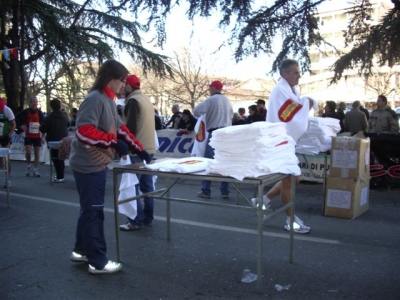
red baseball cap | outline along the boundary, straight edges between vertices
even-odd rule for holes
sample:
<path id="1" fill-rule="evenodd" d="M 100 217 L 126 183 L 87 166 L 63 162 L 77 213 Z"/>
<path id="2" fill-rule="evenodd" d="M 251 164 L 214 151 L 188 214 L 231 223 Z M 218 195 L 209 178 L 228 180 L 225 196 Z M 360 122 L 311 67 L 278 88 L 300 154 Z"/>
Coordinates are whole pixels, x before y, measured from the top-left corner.
<path id="1" fill-rule="evenodd" d="M 140 88 L 140 79 L 135 75 L 128 75 L 126 78 L 126 83 L 133 87 L 138 88 Z"/>
<path id="2" fill-rule="evenodd" d="M 217 81 L 213 81 L 210 85 L 210 87 L 214 87 L 219 90 L 222 90 L 223 86 L 223 85 L 220 81 L 216 80 Z"/>

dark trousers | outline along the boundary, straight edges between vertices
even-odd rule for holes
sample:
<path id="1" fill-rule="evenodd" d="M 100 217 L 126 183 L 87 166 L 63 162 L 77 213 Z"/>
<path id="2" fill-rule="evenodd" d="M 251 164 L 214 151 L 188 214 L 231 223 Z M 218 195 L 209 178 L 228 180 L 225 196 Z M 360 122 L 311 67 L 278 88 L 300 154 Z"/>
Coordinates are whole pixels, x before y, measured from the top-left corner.
<path id="1" fill-rule="evenodd" d="M 85 255 L 91 265 L 98 269 L 103 269 L 108 261 L 106 254 L 107 250 L 104 234 L 104 204 L 107 168 L 106 168 L 101 171 L 92 173 L 82 173 L 73 171 L 80 200 L 80 213 L 77 225 L 75 246 L 73 251 Z"/>
<path id="2" fill-rule="evenodd" d="M 63 160 L 59 160 L 58 157 L 58 149 L 51 149 L 50 154 L 51 154 L 51 158 L 56 172 L 57 179 L 64 179 L 64 176 L 65 164 Z"/>

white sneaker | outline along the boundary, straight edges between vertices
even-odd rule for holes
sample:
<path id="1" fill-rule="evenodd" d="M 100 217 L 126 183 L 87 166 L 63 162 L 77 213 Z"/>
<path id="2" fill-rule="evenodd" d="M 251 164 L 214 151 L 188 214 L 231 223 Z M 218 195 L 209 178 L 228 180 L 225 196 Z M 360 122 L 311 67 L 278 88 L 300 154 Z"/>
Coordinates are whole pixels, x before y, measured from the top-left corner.
<path id="1" fill-rule="evenodd" d="M 34 168 L 33 167 L 32 174 L 34 177 L 40 177 L 40 175 L 38 169 Z"/>
<path id="2" fill-rule="evenodd" d="M 305 234 L 310 232 L 311 228 L 305 225 L 302 220 L 295 216 L 293 224 L 293 231 L 297 233 Z M 290 218 L 288 217 L 286 221 L 286 223 L 284 227 L 285 230 L 290 231 Z"/>
<path id="3" fill-rule="evenodd" d="M 84 262 L 88 262 L 88 261 L 87 257 L 76 252 L 72 252 L 71 257 L 70 255 L 70 259 L 72 262 L 76 262 L 80 263 Z"/>
<path id="4" fill-rule="evenodd" d="M 64 183 L 64 181 L 66 180 L 62 179 L 53 178 L 52 181 L 54 183 Z"/>
<path id="5" fill-rule="evenodd" d="M 122 264 L 120 263 L 114 262 L 109 260 L 105 267 L 103 269 L 99 270 L 89 264 L 88 271 L 91 274 L 108 274 L 115 273 L 121 270 L 122 268 Z"/>
<path id="6" fill-rule="evenodd" d="M 263 197 L 263 205 L 262 210 L 268 210 L 270 208 L 270 204 L 268 204 L 272 201 L 268 199 L 267 198 L 265 194 Z M 258 207 L 258 198 L 251 198 L 251 201 L 254 208 Z"/>

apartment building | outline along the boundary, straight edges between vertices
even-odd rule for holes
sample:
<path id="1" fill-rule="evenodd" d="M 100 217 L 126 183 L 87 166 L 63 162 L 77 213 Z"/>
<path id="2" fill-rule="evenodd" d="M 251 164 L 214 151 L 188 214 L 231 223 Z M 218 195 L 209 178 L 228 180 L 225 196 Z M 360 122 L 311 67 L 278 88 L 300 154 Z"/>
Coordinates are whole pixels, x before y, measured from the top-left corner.
<path id="1" fill-rule="evenodd" d="M 382 93 L 386 95 L 391 103 L 392 107 L 399 106 L 399 96 L 395 91 L 399 92 L 400 70 L 400 66 L 396 66 L 392 68 L 375 66 L 374 75 L 366 81 L 366 79 L 358 75 L 357 70 L 346 70 L 341 80 L 336 84 L 330 85 L 333 74 L 330 68 L 339 56 L 334 50 L 328 47 L 323 47 L 311 46 L 309 50 L 311 61 L 310 73 L 303 76 L 300 82 L 302 94 L 307 94 L 312 95 L 322 103 L 328 100 L 351 102 L 359 99 L 367 107 L 372 108 L 372 103 L 376 101 L 377 95 Z M 348 52 L 351 48 L 345 48 L 343 32 L 348 30 L 348 24 L 352 17 L 348 9 L 350 8 L 348 1 L 340 1 L 330 0 L 322 3 L 319 7 L 318 13 L 320 33 L 325 39 L 339 50 L 343 52 Z M 394 6 L 390 0 L 371 0 L 372 8 L 372 23 L 377 23 L 386 12 Z"/>

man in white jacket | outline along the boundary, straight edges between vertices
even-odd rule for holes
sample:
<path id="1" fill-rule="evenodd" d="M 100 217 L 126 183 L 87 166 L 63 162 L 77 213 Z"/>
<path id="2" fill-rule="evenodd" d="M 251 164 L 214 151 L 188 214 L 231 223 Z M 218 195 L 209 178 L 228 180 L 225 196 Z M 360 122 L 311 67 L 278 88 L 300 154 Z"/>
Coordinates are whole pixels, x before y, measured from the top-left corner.
<path id="1" fill-rule="evenodd" d="M 277 84 L 272 91 L 270 96 L 266 121 L 269 122 L 282 122 L 286 123 L 287 132 L 296 142 L 307 129 L 308 123 L 308 116 L 310 105 L 312 100 L 306 97 L 300 98 L 298 87 L 298 83 L 301 76 L 299 66 L 297 61 L 288 59 L 282 62 L 279 69 L 281 77 Z M 263 197 L 263 201 L 266 208 L 268 208 L 270 200 L 274 197 L 280 194 L 282 203 L 286 204 L 291 201 L 291 178 L 287 177 L 273 186 L 269 192 Z M 293 228 L 296 233 L 308 233 L 311 229 L 307 226 L 295 215 Z M 287 218 L 284 229 L 290 231 L 290 217 L 291 209 L 286 209 Z M 295 179 L 298 183 L 299 178 Z"/>

